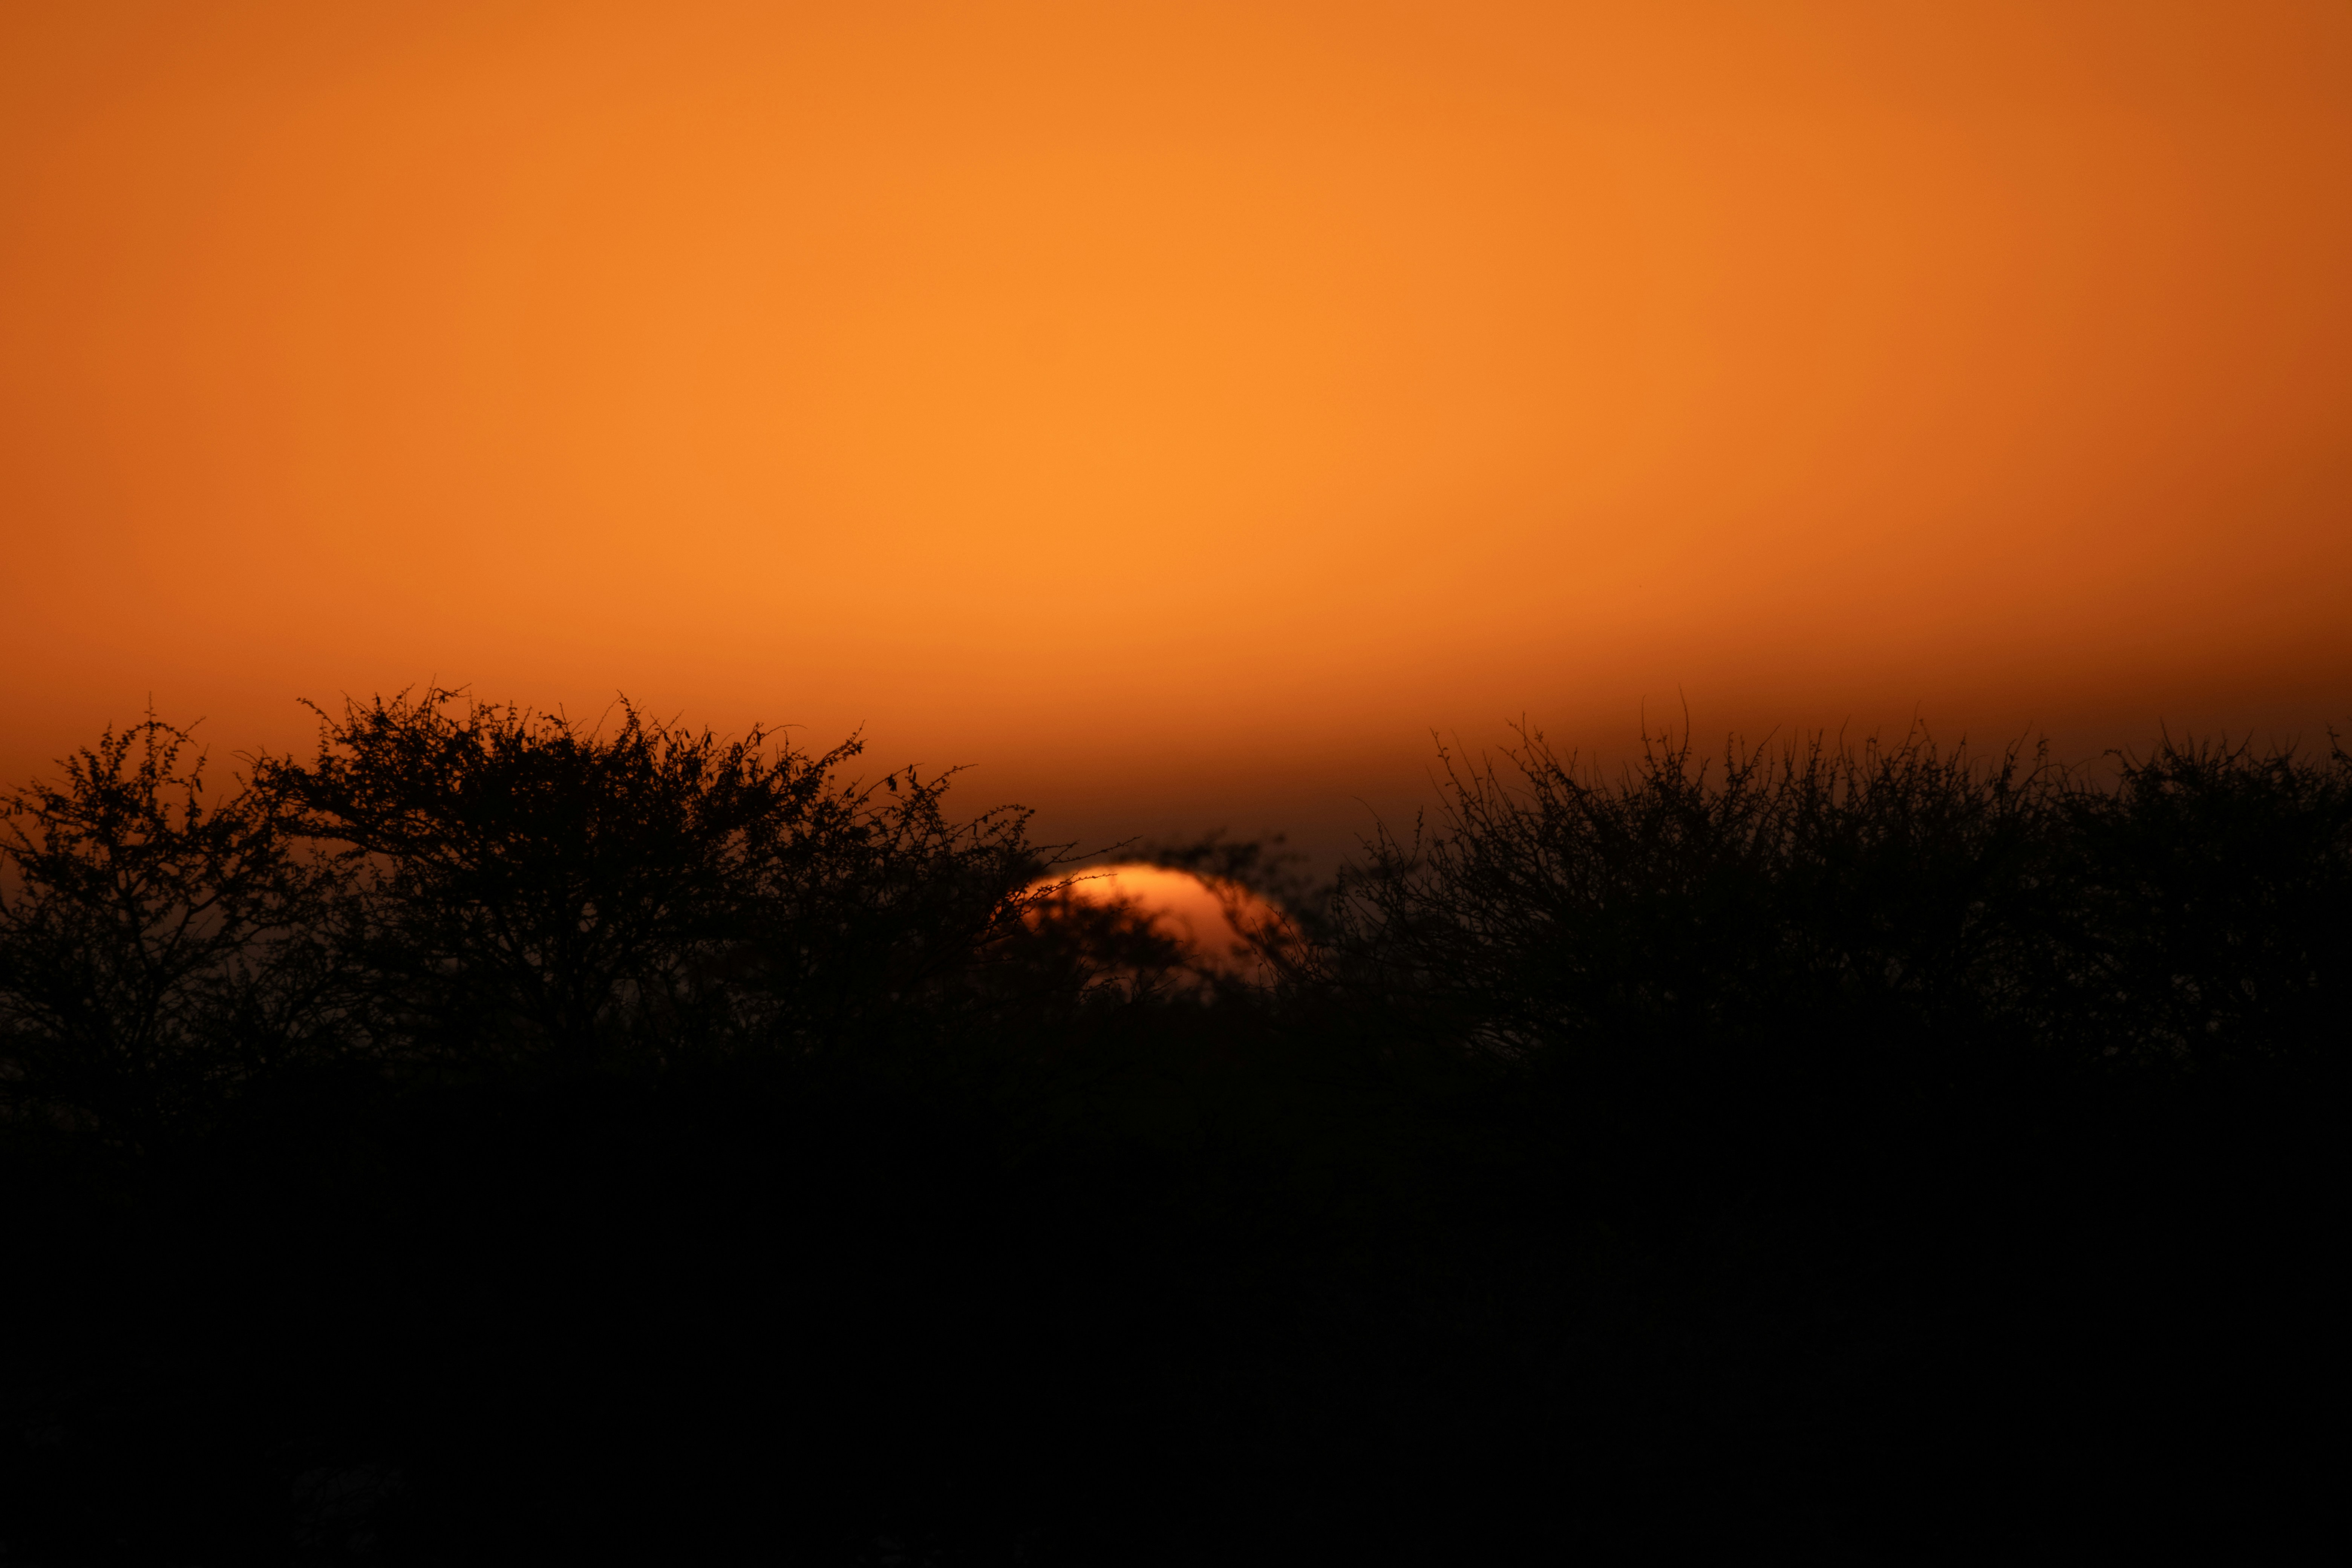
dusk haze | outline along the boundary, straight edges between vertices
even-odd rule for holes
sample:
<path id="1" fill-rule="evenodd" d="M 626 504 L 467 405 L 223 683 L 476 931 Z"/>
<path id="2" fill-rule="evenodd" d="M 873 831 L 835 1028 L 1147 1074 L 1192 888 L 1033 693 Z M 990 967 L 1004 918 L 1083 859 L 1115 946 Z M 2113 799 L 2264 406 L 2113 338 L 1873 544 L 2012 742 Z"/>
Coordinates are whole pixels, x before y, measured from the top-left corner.
<path id="1" fill-rule="evenodd" d="M 0 1566 L 15 1568 L 514 1568 L 540 1563 L 943 1568 L 2328 1561 L 2342 1554 L 2343 1142 L 2352 1120 L 2352 3 L 2318 0 L 0 0 Z"/>
<path id="2" fill-rule="evenodd" d="M 2352 714 L 2352 16 L 2337 5 L 19 5 L 0 22 L 0 479 L 7 548 L 0 775 L 21 776 L 150 699 L 227 752 L 307 736 L 295 702 L 440 682 L 591 714 L 615 696 L 723 727 L 786 722 L 828 742 L 862 725 L 887 763 L 979 763 L 971 786 L 1078 833 L 1288 827 L 1332 846 L 1419 798 L 1432 730 L 1486 745 L 1522 713 L 1558 740 L 1613 756 L 1687 709 L 1702 732 L 1931 728 L 1994 742 L 2038 731 L 2084 754 L 2175 727 L 2313 735 Z"/>

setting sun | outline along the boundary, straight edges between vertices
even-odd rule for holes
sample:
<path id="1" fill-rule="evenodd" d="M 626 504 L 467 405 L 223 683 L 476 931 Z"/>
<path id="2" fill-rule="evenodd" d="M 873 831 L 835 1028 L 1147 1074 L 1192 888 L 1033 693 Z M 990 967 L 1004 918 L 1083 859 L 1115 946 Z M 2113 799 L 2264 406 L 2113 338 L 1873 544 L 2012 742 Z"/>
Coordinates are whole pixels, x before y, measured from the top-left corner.
<path id="1" fill-rule="evenodd" d="M 2304 1563 L 2344 1549 L 2333 1394 L 2352 984 L 2352 4 L 2315 0 L 10 0 L 0 7 L 0 1562 L 54 1564 L 1124 1564 L 2148 1561 Z"/>

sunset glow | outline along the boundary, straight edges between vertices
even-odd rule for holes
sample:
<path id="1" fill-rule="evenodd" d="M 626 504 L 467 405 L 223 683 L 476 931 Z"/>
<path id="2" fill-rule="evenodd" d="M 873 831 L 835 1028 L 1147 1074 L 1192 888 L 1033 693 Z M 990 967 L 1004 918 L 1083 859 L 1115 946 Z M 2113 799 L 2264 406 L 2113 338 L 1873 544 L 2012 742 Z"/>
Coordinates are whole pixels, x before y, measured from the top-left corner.
<path id="1" fill-rule="evenodd" d="M 441 682 L 590 713 L 624 690 L 648 710 L 733 728 L 765 719 L 826 743 L 865 724 L 877 764 L 974 763 L 977 797 L 1034 800 L 1049 835 L 1348 823 L 1418 788 L 1433 728 L 1486 742 L 1522 711 L 1563 742 L 1606 749 L 1687 706 L 1700 731 L 1908 723 L 2002 738 L 2038 724 L 2084 747 L 2142 740 L 2160 722 L 2315 729 L 2352 713 L 2352 12 L 2339 5 L 16 5 L 0 22 L 1 772 L 16 780 L 152 700 L 228 752 L 304 737 L 297 699 Z"/>
<path id="2" fill-rule="evenodd" d="M 1275 928 L 1283 918 L 1269 903 L 1237 886 L 1143 862 L 1121 862 L 1091 867 L 1047 885 L 1066 887 L 1070 899 L 1094 904 L 1128 907 L 1145 915 L 1157 933 L 1182 946 L 1198 968 L 1255 980 L 1267 975 L 1266 966 L 1246 950 L 1246 936 Z"/>

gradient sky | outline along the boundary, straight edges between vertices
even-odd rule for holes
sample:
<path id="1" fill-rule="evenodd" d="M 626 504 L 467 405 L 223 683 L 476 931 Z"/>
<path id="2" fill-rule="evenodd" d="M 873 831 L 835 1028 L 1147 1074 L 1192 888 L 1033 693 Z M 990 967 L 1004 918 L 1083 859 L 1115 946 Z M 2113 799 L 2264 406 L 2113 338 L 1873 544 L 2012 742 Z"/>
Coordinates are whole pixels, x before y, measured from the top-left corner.
<path id="1" fill-rule="evenodd" d="M 589 712 L 623 689 L 665 715 L 798 723 L 818 742 L 866 724 L 878 762 L 977 763 L 972 799 L 1029 798 L 1068 832 L 1286 825 L 1317 837 L 1412 794 L 1435 728 L 1483 743 L 1516 714 L 1602 753 L 1687 704 L 1700 731 L 1905 724 L 1992 738 L 2039 724 L 2075 749 L 2147 738 L 2158 723 L 2315 729 L 2352 713 L 2352 6 L 2232 5 L 1248 5 L 107 4 L 0 8 L 0 770 L 13 780 L 153 700 L 226 752 L 303 736 L 294 700 L 441 680 Z"/>

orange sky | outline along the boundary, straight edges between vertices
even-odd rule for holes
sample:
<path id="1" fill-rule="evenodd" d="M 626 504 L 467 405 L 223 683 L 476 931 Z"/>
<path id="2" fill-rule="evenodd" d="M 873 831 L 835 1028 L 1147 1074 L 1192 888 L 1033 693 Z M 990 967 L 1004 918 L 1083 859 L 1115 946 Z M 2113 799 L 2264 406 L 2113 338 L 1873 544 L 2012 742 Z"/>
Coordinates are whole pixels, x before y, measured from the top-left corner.
<path id="1" fill-rule="evenodd" d="M 974 796 L 1031 798 L 1073 831 L 1320 825 L 1410 791 L 1433 726 L 1485 741 L 1512 714 L 1604 751 L 1687 700 L 1702 732 L 1851 721 L 2004 735 L 2037 723 L 2082 746 L 2146 737 L 2158 722 L 2313 727 L 2352 711 L 2352 6 L 2210 5 L 1119 5 L 26 4 L 0 8 L 0 770 L 13 780 L 153 699 L 227 750 L 299 738 L 294 699 L 441 679 L 592 711 L 616 691 L 728 727 L 763 716 L 828 741 L 864 721 L 885 761 L 975 762 Z"/>

